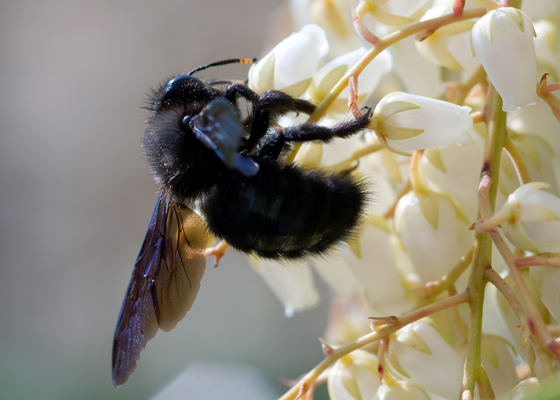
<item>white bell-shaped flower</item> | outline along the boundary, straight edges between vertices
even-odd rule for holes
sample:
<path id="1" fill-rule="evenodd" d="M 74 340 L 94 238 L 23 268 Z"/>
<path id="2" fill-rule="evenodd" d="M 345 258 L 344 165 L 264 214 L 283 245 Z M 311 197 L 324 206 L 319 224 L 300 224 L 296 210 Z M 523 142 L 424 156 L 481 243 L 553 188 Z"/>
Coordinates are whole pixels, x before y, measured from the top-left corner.
<path id="1" fill-rule="evenodd" d="M 422 55 L 416 50 L 414 38 L 410 37 L 397 43 L 389 48 L 393 59 L 394 71 L 404 86 L 406 92 L 413 94 L 437 98 L 445 89 L 442 78 L 441 69 L 439 65 L 428 63 Z"/>
<path id="2" fill-rule="evenodd" d="M 404 381 L 393 381 L 384 383 L 378 390 L 375 396 L 370 400 L 432 400 L 432 397 L 421 387 L 410 382 Z"/>
<path id="3" fill-rule="evenodd" d="M 336 295 L 340 297 L 348 297 L 358 292 L 363 289 L 363 285 L 353 271 L 344 261 L 340 256 L 340 252 L 338 249 L 330 253 L 328 257 L 320 257 L 312 260 L 312 264 L 317 272 L 323 279 L 333 290 Z"/>
<path id="4" fill-rule="evenodd" d="M 475 226 L 478 231 L 485 231 L 493 228 L 501 224 L 504 233 L 511 243 L 521 249 L 535 253 L 549 252 L 553 253 L 560 252 L 560 198 L 540 189 L 548 187 L 548 183 L 534 182 L 522 186 L 509 196 L 505 205 L 491 218 L 477 222 Z"/>
<path id="5" fill-rule="evenodd" d="M 392 248 L 389 228 L 383 216 L 373 213 L 370 213 L 360 236 L 346 246 L 341 251 L 342 258 L 358 279 L 367 294 L 371 305 L 380 310 L 392 314 L 398 314 L 403 312 L 411 306 L 405 302 L 405 288 L 403 284 L 404 279 L 400 277 L 396 259 Z"/>
<path id="6" fill-rule="evenodd" d="M 281 90 L 295 97 L 301 96 L 307 89 L 318 67 L 320 59 L 328 52 L 328 43 L 324 30 L 316 25 L 307 25 L 298 32 L 291 35 L 282 41 L 256 64 L 251 67 L 248 81 L 249 87 L 259 93 L 269 90 Z"/>
<path id="7" fill-rule="evenodd" d="M 328 387 L 329 395 L 331 400 L 355 400 L 370 399 L 374 396 L 381 384 L 379 377 L 377 358 L 369 352 L 362 350 L 356 350 L 337 361 L 332 368 L 329 374 L 328 381 Z"/>
<path id="8" fill-rule="evenodd" d="M 472 133 L 473 125 L 469 107 L 456 105 L 445 101 L 399 92 L 395 92 L 384 97 L 378 104 L 375 109 L 371 125 L 381 143 L 392 151 L 400 154 L 409 155 L 408 151 L 442 146 L 453 143 L 462 144 L 467 144 L 471 143 L 470 133 Z"/>
<path id="9" fill-rule="evenodd" d="M 345 54 L 331 61 L 324 66 L 316 73 L 308 90 L 308 93 L 314 102 L 320 103 L 344 75 L 351 68 L 369 51 L 364 47 L 363 47 Z M 366 67 L 360 75 L 358 80 L 357 95 L 357 104 L 360 105 L 371 95 L 377 86 L 382 76 L 391 70 L 392 66 L 392 57 L 388 51 L 383 51 L 370 63 Z M 348 110 L 349 87 L 346 87 L 332 104 L 328 111 L 340 114 L 346 114 Z"/>
<path id="10" fill-rule="evenodd" d="M 549 187 L 544 190 L 557 196 L 560 194 L 558 187 L 555 169 L 555 155 L 553 150 L 546 140 L 537 135 L 524 134 L 518 135 L 511 135 L 513 141 L 517 147 L 527 168 L 527 170 L 532 181 L 549 183 Z"/>
<path id="11" fill-rule="evenodd" d="M 411 192 L 401 198 L 397 205 L 395 213 L 395 226 L 410 257 L 417 273 L 423 283 L 437 280 L 447 273 L 451 267 L 455 265 L 466 252 L 473 241 L 459 234 L 460 230 L 467 232 L 469 224 L 464 215 L 460 214 L 446 196 L 432 192 L 418 193 Z"/>
<path id="12" fill-rule="evenodd" d="M 482 335 L 481 342 L 481 361 L 492 387 L 494 394 L 497 396 L 508 393 L 515 387 L 518 382 L 518 378 L 516 373 L 514 360 L 512 356 L 512 351 L 515 352 L 510 344 L 502 337 L 495 335 Z"/>
<path id="13" fill-rule="evenodd" d="M 532 21 L 537 21 L 551 16 L 560 14 L 560 3 L 556 0 L 539 0 L 537 1 L 526 1 L 522 2 L 522 9 L 528 16 Z"/>
<path id="14" fill-rule="evenodd" d="M 428 62 L 444 66 L 450 69 L 462 71 L 466 69 L 471 70 L 481 63 L 468 51 L 470 44 L 470 32 L 475 23 L 473 20 L 465 20 L 441 27 L 431 34 L 422 40 L 416 42 L 416 47 L 419 52 Z M 448 0 L 444 2 L 439 2 L 427 11 L 421 20 L 427 20 L 439 17 L 453 12 L 454 0 Z"/>
<path id="15" fill-rule="evenodd" d="M 419 165 L 421 175 L 424 177 L 430 187 L 434 187 L 439 191 L 450 195 L 460 203 L 464 210 L 469 220 L 475 220 L 478 210 L 477 188 L 479 183 L 480 175 L 480 165 L 482 165 L 482 154 L 476 144 L 473 143 L 465 146 L 460 146 L 453 144 L 447 146 L 432 148 L 425 151 Z"/>
<path id="16" fill-rule="evenodd" d="M 420 18 L 425 13 L 432 0 L 361 0 L 355 12 L 361 17 L 367 13 L 383 24 L 391 26 L 399 26 L 411 23 Z"/>
<path id="17" fill-rule="evenodd" d="M 293 313 L 305 310 L 315 306 L 319 301 L 319 294 L 314 284 L 311 268 L 306 264 L 302 262 L 280 262 L 254 257 L 249 257 L 249 261 L 255 270 L 263 279 L 284 306 L 286 316 L 291 317 Z"/>
<path id="18" fill-rule="evenodd" d="M 548 267 L 540 267 L 536 266 L 530 268 L 530 277 L 543 303 L 554 318 L 558 321 L 560 321 L 560 303 L 558 299 L 560 291 L 560 270 Z"/>
<path id="19" fill-rule="evenodd" d="M 538 98 L 536 105 L 531 107 L 523 107 L 516 111 L 508 112 L 507 123 L 507 127 L 518 133 L 527 134 L 534 134 L 544 139 L 552 148 L 555 154 L 560 154 L 560 135 L 557 134 L 560 132 L 560 122 L 556 119 L 549 106 L 544 100 Z"/>
<path id="20" fill-rule="evenodd" d="M 502 7 L 496 10 L 492 10 L 478 20 L 472 30 L 472 45 L 488 76 L 503 100 L 503 111 L 515 110 L 523 106 L 536 104 L 537 98 L 536 89 L 537 79 L 536 57 L 533 37 L 535 33 L 532 23 L 522 11 L 511 7 Z"/>
<path id="21" fill-rule="evenodd" d="M 540 385 L 538 379 L 534 377 L 523 380 L 514 389 L 512 393 L 511 400 L 525 400 L 536 399 L 540 393 Z"/>
<path id="22" fill-rule="evenodd" d="M 528 346 L 524 345 L 529 333 L 527 329 L 521 330 L 520 322 L 516 315 L 507 301 L 494 285 L 487 285 L 487 290 L 489 306 L 495 306 L 496 311 L 503 328 L 507 331 L 507 335 L 499 335 L 507 338 L 508 342 L 513 344 L 514 347 L 518 354 L 527 362 L 528 358 Z M 517 296 L 519 297 L 514 280 L 506 271 L 500 274 L 504 280 Z M 487 302 L 485 299 L 485 307 L 487 306 Z M 498 250 L 494 249 L 493 252 Z"/>
<path id="23" fill-rule="evenodd" d="M 535 47 L 537 59 L 537 64 L 540 69 L 551 74 L 552 81 L 557 82 L 560 80 L 560 15 L 556 15 L 536 22 L 534 25 L 537 36 L 535 39 Z"/>
<path id="24" fill-rule="evenodd" d="M 451 399 L 456 397 L 460 391 L 463 366 L 463 361 L 443 337 L 429 324 L 424 321 L 420 320 L 397 331 L 395 339 L 391 341 L 388 360 L 394 369 L 415 384 L 441 397 Z"/>

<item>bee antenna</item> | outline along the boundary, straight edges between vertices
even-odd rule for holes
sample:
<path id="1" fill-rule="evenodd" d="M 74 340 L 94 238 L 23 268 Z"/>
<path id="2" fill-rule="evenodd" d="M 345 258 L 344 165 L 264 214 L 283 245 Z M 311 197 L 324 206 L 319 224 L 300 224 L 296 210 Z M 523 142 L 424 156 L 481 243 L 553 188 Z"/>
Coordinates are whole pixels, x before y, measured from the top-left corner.
<path id="1" fill-rule="evenodd" d="M 192 76 L 194 73 L 211 67 L 224 65 L 229 64 L 252 64 L 256 62 L 258 60 L 255 58 L 251 59 L 235 58 L 233 59 L 228 59 L 212 63 L 196 68 L 188 73 L 189 76 Z"/>

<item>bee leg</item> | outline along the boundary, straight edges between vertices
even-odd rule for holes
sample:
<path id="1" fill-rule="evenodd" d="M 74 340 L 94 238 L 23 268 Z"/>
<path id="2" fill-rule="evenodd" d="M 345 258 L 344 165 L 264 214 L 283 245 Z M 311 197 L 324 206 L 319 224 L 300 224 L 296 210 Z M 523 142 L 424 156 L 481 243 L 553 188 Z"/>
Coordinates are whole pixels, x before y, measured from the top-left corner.
<path id="1" fill-rule="evenodd" d="M 225 98 L 229 101 L 235 103 L 238 94 L 240 95 L 249 101 L 255 106 L 259 99 L 259 95 L 255 92 L 245 85 L 236 83 L 228 86 L 226 90 Z"/>
<path id="2" fill-rule="evenodd" d="M 259 156 L 268 158 L 277 159 L 282 151 L 285 142 L 291 142 L 320 141 L 327 143 L 338 137 L 342 138 L 346 138 L 355 134 L 367 127 L 372 115 L 372 108 L 366 107 L 362 116 L 356 119 L 344 121 L 331 127 L 327 127 L 314 124 L 304 124 L 287 128 L 282 131 L 277 131 L 261 150 Z"/>
<path id="3" fill-rule="evenodd" d="M 289 95 L 280 91 L 271 90 L 267 91 L 260 95 L 257 102 L 254 106 L 250 135 L 242 147 L 245 149 L 251 149 L 255 147 L 259 141 L 263 138 L 267 131 L 271 122 L 275 121 L 278 116 L 291 112 L 310 114 L 317 108 L 311 103 L 305 100 L 295 99 Z"/>

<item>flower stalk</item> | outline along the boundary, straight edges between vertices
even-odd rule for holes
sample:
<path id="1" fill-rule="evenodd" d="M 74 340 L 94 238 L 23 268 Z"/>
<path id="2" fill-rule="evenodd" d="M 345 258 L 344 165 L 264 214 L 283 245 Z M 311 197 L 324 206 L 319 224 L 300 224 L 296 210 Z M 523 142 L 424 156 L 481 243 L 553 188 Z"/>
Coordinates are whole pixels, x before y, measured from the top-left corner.
<path id="1" fill-rule="evenodd" d="M 480 372 L 481 354 L 481 341 L 482 311 L 484 300 L 484 291 L 486 283 L 485 270 L 491 265 L 492 241 L 488 234 L 477 232 L 475 238 L 475 251 L 471 274 L 469 278 L 469 290 L 470 321 L 464 370 L 463 382 L 461 390 L 462 394 L 466 392 L 474 393 L 475 383 Z M 488 190 L 487 195 L 482 195 L 482 201 L 489 201 L 480 208 L 481 195 L 479 190 L 479 208 L 482 215 L 492 211 L 496 202 L 497 184 L 492 182 L 498 182 L 501 153 L 506 135 L 506 113 L 502 111 L 502 99 L 493 86 L 489 85 L 486 113 L 488 132 L 485 144 L 481 177 L 481 185 Z"/>
<path id="2" fill-rule="evenodd" d="M 361 337 L 356 340 L 338 348 L 332 354 L 326 358 L 301 379 L 299 383 L 295 385 L 278 400 L 294 400 L 299 396 L 304 395 L 308 389 L 329 366 L 339 359 L 353 351 L 387 337 L 398 330 L 407 325 L 420 319 L 438 312 L 458 305 L 469 301 L 469 292 L 465 292 L 442 300 L 417 310 L 411 312 L 401 317 L 393 317 L 397 322 L 394 324 L 389 324 L 381 325 L 371 333 Z"/>
<path id="3" fill-rule="evenodd" d="M 321 102 L 307 120 L 307 123 L 315 123 L 320 120 L 334 101 L 346 87 L 351 77 L 358 77 L 369 63 L 384 50 L 396 43 L 408 37 L 427 30 L 435 30 L 443 26 L 468 19 L 477 18 L 483 16 L 488 10 L 484 7 L 480 7 L 466 10 L 459 16 L 452 13 L 436 18 L 412 24 L 382 38 L 377 41 L 364 57 L 350 69 L 344 75 Z M 292 162 L 302 144 L 296 144 L 286 162 Z"/>

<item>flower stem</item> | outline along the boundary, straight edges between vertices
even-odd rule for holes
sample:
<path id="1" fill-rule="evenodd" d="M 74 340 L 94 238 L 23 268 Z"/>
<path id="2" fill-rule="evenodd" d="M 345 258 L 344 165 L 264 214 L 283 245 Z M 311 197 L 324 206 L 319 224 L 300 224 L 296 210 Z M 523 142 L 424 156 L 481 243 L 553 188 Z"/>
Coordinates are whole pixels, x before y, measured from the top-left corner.
<path id="1" fill-rule="evenodd" d="M 560 364 L 560 352 L 556 345 L 541 316 L 538 309 L 533 300 L 527 286 L 515 261 L 515 257 L 512 253 L 500 234 L 495 230 L 489 232 L 495 244 L 507 265 L 518 289 L 523 303 L 527 312 L 528 319 L 527 323 L 531 333 L 535 338 L 538 345 L 549 350 Z"/>
<path id="2" fill-rule="evenodd" d="M 556 258 L 548 258 L 530 257 L 526 257 L 528 258 L 517 259 L 515 262 L 518 267 L 541 266 L 546 266 L 556 268 L 560 268 L 560 259 Z"/>
<path id="3" fill-rule="evenodd" d="M 493 268 L 489 268 L 485 270 L 486 278 L 497 288 L 504 297 L 516 315 L 522 325 L 525 325 L 527 322 L 527 315 L 521 304 L 515 295 L 513 291 L 509 286 Z"/>
<path id="4" fill-rule="evenodd" d="M 412 186 L 410 181 L 407 182 L 407 183 L 401 190 L 397 195 L 391 207 L 385 212 L 384 217 L 386 219 L 393 217 L 399 200 L 405 195 L 412 189 Z"/>
<path id="5" fill-rule="evenodd" d="M 451 270 L 451 271 L 438 281 L 425 286 L 418 291 L 417 294 L 420 298 L 424 297 L 418 302 L 422 306 L 431 303 L 440 293 L 453 287 L 455 282 L 472 262 L 474 250 L 474 244 L 469 250 Z"/>
<path id="6" fill-rule="evenodd" d="M 335 171 L 340 171 L 344 170 L 349 169 L 353 161 L 355 161 L 361 158 L 374 153 L 385 148 L 381 144 L 377 143 L 372 144 L 365 147 L 355 151 L 349 158 L 344 160 L 337 164 L 325 168 L 326 170 Z"/>
<path id="7" fill-rule="evenodd" d="M 462 15 L 456 15 L 452 13 L 436 18 L 412 24 L 401 29 L 378 40 L 371 50 L 350 69 L 338 82 L 310 116 L 306 123 L 315 123 L 319 121 L 333 102 L 346 87 L 351 76 L 358 77 L 368 64 L 378 55 L 384 50 L 394 44 L 414 34 L 428 30 L 434 31 L 441 27 L 457 22 L 474 18 L 478 18 L 487 13 L 487 7 L 479 7 L 463 11 Z M 298 143 L 294 145 L 292 152 L 286 161 L 292 162 L 302 144 Z"/>
<path id="8" fill-rule="evenodd" d="M 513 141 L 508 135 L 505 141 L 504 148 L 508 154 L 514 166 L 518 176 L 519 182 L 523 185 L 531 182 L 531 181 L 527 167 L 517 147 Z"/>
<path id="9" fill-rule="evenodd" d="M 479 375 L 481 359 L 481 340 L 482 312 L 484 300 L 484 291 L 486 282 L 485 271 L 491 264 L 492 242 L 488 234 L 477 232 L 475 236 L 475 247 L 474 258 L 470 277 L 468 290 L 470 295 L 469 303 L 470 309 L 470 321 L 461 393 L 466 395 L 474 393 L 475 383 Z M 486 108 L 486 120 L 488 128 L 484 151 L 480 185 L 483 191 L 487 191 L 486 195 L 481 196 L 479 186 L 479 208 L 483 214 L 489 212 L 494 208 L 497 191 L 497 186 L 501 153 L 506 135 L 506 113 L 502 111 L 502 99 L 493 86 L 489 85 Z M 488 200 L 487 204 L 480 204 L 481 199 Z"/>
<path id="10" fill-rule="evenodd" d="M 484 69 L 481 65 L 469 79 L 462 86 L 457 98 L 456 104 L 463 105 L 467 96 L 475 85 L 485 81 L 487 75 Z"/>
<path id="11" fill-rule="evenodd" d="M 416 23 L 403 28 L 378 40 L 371 50 L 341 78 L 308 119 L 307 123 L 317 122 L 325 113 L 328 108 L 348 84 L 348 81 L 351 76 L 359 76 L 368 64 L 379 54 L 387 48 L 405 38 L 426 30 L 435 30 L 441 27 L 452 23 L 483 16 L 488 11 L 483 7 L 466 10 L 458 17 L 452 13 L 436 18 Z"/>
<path id="12" fill-rule="evenodd" d="M 410 180 L 413 191 L 417 194 L 425 194 L 429 192 L 428 188 L 425 185 L 419 171 L 419 163 L 422 157 L 424 150 L 415 150 L 411 159 L 410 166 Z"/>
<path id="13" fill-rule="evenodd" d="M 469 293 L 466 291 L 462 293 L 442 300 L 417 310 L 411 312 L 401 317 L 392 317 L 397 321 L 393 324 L 387 324 L 380 326 L 373 332 L 364 336 L 337 349 L 320 363 L 302 379 L 280 398 L 280 400 L 294 400 L 298 394 L 305 394 L 306 388 L 309 388 L 321 374 L 325 370 L 336 361 L 351 352 L 388 336 L 405 326 L 420 319 L 438 312 L 458 305 L 469 301 Z"/>

